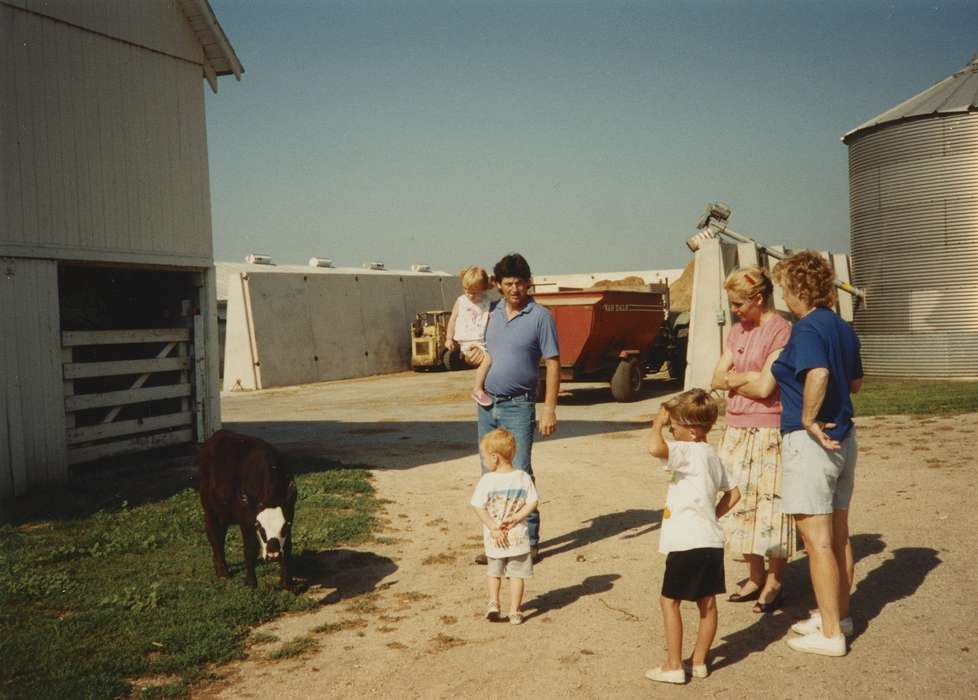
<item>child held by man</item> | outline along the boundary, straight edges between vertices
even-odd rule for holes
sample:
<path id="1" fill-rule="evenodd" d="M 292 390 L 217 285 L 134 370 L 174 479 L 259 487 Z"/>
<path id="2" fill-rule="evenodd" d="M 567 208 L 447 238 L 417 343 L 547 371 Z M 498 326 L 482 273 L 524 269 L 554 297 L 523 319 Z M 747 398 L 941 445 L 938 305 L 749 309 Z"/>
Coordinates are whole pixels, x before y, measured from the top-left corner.
<path id="1" fill-rule="evenodd" d="M 708 393 L 700 389 L 692 389 L 664 403 L 653 421 L 648 450 L 652 456 L 667 460 L 666 469 L 670 479 L 662 521 L 659 551 L 667 555 L 660 600 L 667 646 L 667 659 L 662 665 L 645 673 L 649 680 L 679 684 L 686 683 L 686 673 L 682 661 L 683 628 L 680 607 L 682 600 L 695 601 L 699 610 L 698 631 L 689 669 L 693 677 L 704 678 L 708 675 L 707 655 L 716 634 L 718 620 L 715 595 L 725 593 L 724 552 L 724 534 L 718 520 L 738 502 L 741 496 L 739 489 L 732 481 L 713 447 L 707 443 L 706 437 L 718 416 L 718 405 Z M 662 437 L 663 428 L 668 428 L 672 438 L 667 440 Z"/>
<path id="2" fill-rule="evenodd" d="M 447 327 L 446 349 L 453 353 L 457 347 L 467 363 L 478 365 L 471 394 L 473 400 L 482 406 L 488 407 L 493 405 L 493 398 L 485 392 L 485 380 L 491 366 L 491 359 L 486 349 L 485 336 L 490 310 L 490 301 L 487 294 L 491 286 L 488 274 L 482 267 L 472 266 L 463 269 L 460 274 L 464 292 L 455 302 Z"/>
<path id="3" fill-rule="evenodd" d="M 470 502 L 483 526 L 483 535 L 487 566 L 489 599 L 485 616 L 490 621 L 495 622 L 500 620 L 500 590 L 502 576 L 510 578 L 510 602 L 509 623 L 519 624 L 523 621 L 522 606 L 525 579 L 532 577 L 533 567 L 526 519 L 537 507 L 539 498 L 532 479 L 526 472 L 513 468 L 512 461 L 516 448 L 515 438 L 508 430 L 498 428 L 487 433 L 480 442 L 483 464 L 488 471 L 480 478 Z"/>

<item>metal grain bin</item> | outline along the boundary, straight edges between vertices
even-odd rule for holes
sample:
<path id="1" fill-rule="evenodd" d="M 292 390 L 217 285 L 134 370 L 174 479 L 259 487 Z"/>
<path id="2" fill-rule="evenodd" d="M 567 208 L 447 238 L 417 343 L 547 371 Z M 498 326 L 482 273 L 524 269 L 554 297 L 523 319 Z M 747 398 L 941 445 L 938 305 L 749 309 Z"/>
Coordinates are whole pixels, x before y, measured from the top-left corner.
<path id="1" fill-rule="evenodd" d="M 849 147 L 850 205 L 853 283 L 867 290 L 868 306 L 856 313 L 854 322 L 862 343 L 866 374 L 896 377 L 956 378 L 978 377 L 978 111 L 978 54 L 968 66 L 925 91 L 847 133 L 842 139 Z"/>

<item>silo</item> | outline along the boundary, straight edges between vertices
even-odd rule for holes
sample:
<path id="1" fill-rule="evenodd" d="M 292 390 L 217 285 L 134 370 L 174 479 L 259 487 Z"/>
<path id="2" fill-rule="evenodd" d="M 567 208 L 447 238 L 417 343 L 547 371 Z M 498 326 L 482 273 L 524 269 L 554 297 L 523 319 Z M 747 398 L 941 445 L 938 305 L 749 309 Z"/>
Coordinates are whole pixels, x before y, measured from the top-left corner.
<path id="1" fill-rule="evenodd" d="M 849 149 L 850 206 L 853 282 L 867 291 L 868 307 L 857 312 L 854 322 L 862 343 L 866 374 L 885 376 L 941 378 L 978 377 L 978 110 L 978 53 L 965 68 L 842 136 Z"/>

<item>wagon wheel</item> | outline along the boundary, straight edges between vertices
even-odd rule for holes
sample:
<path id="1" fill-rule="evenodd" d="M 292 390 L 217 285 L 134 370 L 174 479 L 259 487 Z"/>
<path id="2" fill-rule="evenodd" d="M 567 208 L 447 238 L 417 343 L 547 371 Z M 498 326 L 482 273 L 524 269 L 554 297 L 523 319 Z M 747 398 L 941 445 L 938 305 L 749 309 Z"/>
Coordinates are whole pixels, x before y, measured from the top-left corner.
<path id="1" fill-rule="evenodd" d="M 612 396 L 616 401 L 623 402 L 635 401 L 641 390 L 643 378 L 642 364 L 638 358 L 634 358 L 621 361 L 615 371 L 610 383 Z"/>
<path id="2" fill-rule="evenodd" d="M 688 329 L 683 329 L 677 335 L 677 342 L 669 361 L 669 375 L 672 380 L 684 379 L 687 362 L 688 334 Z"/>

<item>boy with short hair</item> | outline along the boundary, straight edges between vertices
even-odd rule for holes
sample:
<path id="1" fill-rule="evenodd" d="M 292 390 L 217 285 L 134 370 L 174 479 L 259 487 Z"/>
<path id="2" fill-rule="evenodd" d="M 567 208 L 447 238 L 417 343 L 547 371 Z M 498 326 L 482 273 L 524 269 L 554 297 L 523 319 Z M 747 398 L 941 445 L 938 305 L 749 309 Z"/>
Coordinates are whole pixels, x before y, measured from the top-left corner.
<path id="1" fill-rule="evenodd" d="M 510 579 L 510 624 L 520 624 L 523 620 L 521 608 L 525 579 L 532 576 L 533 566 L 530 550 L 529 534 L 526 517 L 536 510 L 539 499 L 533 480 L 526 472 L 513 468 L 512 461 L 517 447 L 513 434 L 501 427 L 486 433 L 480 442 L 483 463 L 488 471 L 480 478 L 470 502 L 483 525 L 483 536 L 487 565 L 489 600 L 485 619 L 499 621 L 501 579 L 504 575 Z"/>
<path id="2" fill-rule="evenodd" d="M 740 500 L 740 491 L 732 481 L 713 447 L 705 439 L 718 415 L 717 403 L 703 389 L 694 389 L 678 395 L 663 404 L 653 422 L 648 451 L 652 456 L 667 460 L 666 470 L 671 476 L 662 521 L 659 551 L 667 555 L 660 600 L 667 646 L 667 661 L 660 666 L 646 672 L 646 677 L 655 681 L 681 684 L 686 682 L 686 673 L 682 664 L 682 645 L 683 633 L 680 606 L 682 600 L 696 601 L 700 617 L 696 642 L 691 661 L 691 672 L 694 677 L 705 678 L 708 674 L 706 657 L 716 633 L 717 623 L 716 594 L 725 592 L 723 553 L 724 532 L 717 521 Z M 664 440 L 660 432 L 668 426 L 673 440 Z"/>

